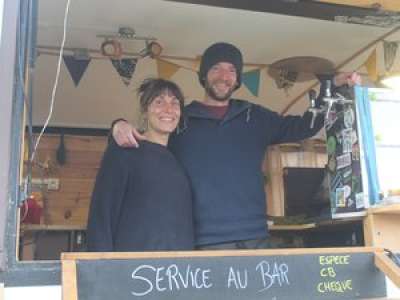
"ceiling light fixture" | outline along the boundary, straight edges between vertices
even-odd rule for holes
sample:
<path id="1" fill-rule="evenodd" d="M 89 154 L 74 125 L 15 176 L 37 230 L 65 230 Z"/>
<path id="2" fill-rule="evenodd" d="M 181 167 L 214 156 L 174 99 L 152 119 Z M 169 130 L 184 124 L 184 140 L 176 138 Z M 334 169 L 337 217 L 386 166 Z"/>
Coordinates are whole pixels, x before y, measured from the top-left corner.
<path id="1" fill-rule="evenodd" d="M 101 52 L 103 56 L 112 58 L 116 59 L 120 59 L 123 53 L 122 51 L 122 47 L 120 42 L 114 39 L 106 39 L 101 45 Z"/>

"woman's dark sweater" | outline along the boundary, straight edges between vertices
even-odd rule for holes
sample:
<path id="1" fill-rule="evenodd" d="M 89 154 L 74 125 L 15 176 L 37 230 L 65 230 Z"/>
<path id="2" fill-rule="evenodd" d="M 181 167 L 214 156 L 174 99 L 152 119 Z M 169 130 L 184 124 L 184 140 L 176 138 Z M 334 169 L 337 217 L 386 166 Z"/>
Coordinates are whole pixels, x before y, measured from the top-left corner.
<path id="1" fill-rule="evenodd" d="M 111 142 L 106 149 L 96 181 L 91 202 L 87 231 L 88 251 L 129 251 L 188 250 L 193 249 L 194 239 L 191 190 L 187 176 L 170 151 L 162 145 L 144 141 L 139 148 L 124 149 Z"/>

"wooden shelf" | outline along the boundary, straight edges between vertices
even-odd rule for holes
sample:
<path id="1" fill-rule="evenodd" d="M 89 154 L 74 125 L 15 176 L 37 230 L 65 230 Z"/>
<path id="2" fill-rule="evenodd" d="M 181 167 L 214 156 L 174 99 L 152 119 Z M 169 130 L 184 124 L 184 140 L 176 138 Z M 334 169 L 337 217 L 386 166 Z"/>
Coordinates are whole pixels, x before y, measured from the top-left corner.
<path id="1" fill-rule="evenodd" d="M 86 230 L 86 226 L 76 225 L 57 225 L 31 224 L 25 225 L 27 224 L 23 224 L 22 226 L 21 224 L 21 230 L 26 231 L 75 231 Z"/>
<path id="2" fill-rule="evenodd" d="M 274 231 L 289 231 L 293 230 L 294 231 L 298 231 L 318 228 L 327 227 L 346 224 L 360 222 L 364 219 L 360 217 L 355 217 L 353 218 L 343 219 L 339 219 L 327 220 L 318 222 L 299 224 L 278 224 L 270 225 L 268 226 L 269 230 Z"/>
<path id="3" fill-rule="evenodd" d="M 317 221 L 317 226 L 321 227 L 322 226 L 331 226 L 345 224 L 360 222 L 363 220 L 363 216 L 357 216 L 353 217 L 343 218 L 338 219 L 326 220 L 318 222 Z"/>
<path id="4" fill-rule="evenodd" d="M 28 225 L 23 225 L 21 226 L 21 230 L 28 231 L 65 231 L 82 230 L 86 230 L 86 227 L 78 225 L 46 225 L 40 224 L 36 225 L 30 224 Z M 287 230 L 287 231 L 294 230 L 304 230 L 314 228 L 317 226 L 315 223 L 308 223 L 310 224 L 282 225 L 269 225 L 269 230 L 273 230 L 277 231 L 282 230 L 282 231 Z"/>
<path id="5" fill-rule="evenodd" d="M 343 220 L 339 220 L 323 221 L 318 223 L 292 224 L 273 224 L 268 226 L 269 230 L 274 231 L 299 231 L 304 230 L 311 229 L 323 226 L 329 226 L 334 225 L 355 222 L 361 219 L 351 219 L 347 220 L 345 219 Z M 60 225 L 28 224 L 21 225 L 21 230 L 30 231 L 71 231 L 82 230 L 82 231 L 86 230 L 86 226 L 76 225 Z"/>
<path id="6" fill-rule="evenodd" d="M 395 215 L 400 214 L 400 204 L 390 204 L 392 205 L 387 205 L 379 207 L 376 207 L 368 209 L 368 213 L 373 214 L 391 214 L 389 215 L 397 214 Z"/>
<path id="7" fill-rule="evenodd" d="M 315 223 L 310 223 L 308 224 L 289 225 L 271 225 L 267 228 L 272 231 L 291 231 L 291 230 L 295 231 L 300 230 L 304 230 L 314 228 L 317 226 Z"/>
<path id="8" fill-rule="evenodd" d="M 400 249 L 400 241 L 396 234 L 398 232 L 400 224 L 400 204 L 392 204 L 379 207 L 370 208 L 364 221 L 364 237 L 366 246 L 373 246 L 387 248 L 393 250 Z"/>

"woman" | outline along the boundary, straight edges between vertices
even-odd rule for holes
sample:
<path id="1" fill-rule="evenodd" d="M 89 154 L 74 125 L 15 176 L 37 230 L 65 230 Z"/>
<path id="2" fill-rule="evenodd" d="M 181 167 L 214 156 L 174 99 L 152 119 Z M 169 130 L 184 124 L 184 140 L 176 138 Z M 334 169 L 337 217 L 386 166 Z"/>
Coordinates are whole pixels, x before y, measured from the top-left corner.
<path id="1" fill-rule="evenodd" d="M 88 223 L 87 235 L 89 251 L 138 251 L 167 250 L 192 250 L 194 237 L 193 228 L 191 191 L 188 180 L 183 170 L 167 147 L 169 136 L 176 128 L 179 122 L 184 102 L 182 93 L 177 85 L 173 82 L 161 79 L 149 79 L 144 81 L 138 90 L 146 140 L 141 142 L 140 147 L 136 148 L 121 148 L 112 140 L 108 146 L 105 152 L 93 191 Z"/>

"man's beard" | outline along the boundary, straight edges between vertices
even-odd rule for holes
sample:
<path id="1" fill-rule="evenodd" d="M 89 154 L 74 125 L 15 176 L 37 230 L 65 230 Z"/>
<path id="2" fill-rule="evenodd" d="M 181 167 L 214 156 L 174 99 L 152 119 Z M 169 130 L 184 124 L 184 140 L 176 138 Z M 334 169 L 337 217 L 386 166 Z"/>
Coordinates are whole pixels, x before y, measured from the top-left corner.
<path id="1" fill-rule="evenodd" d="M 222 102 L 226 101 L 230 99 L 232 95 L 235 90 L 236 86 L 234 86 L 230 87 L 228 91 L 224 94 L 222 95 L 220 94 L 218 95 L 210 83 L 206 80 L 205 83 L 205 90 L 208 96 L 217 101 L 221 101 Z"/>

